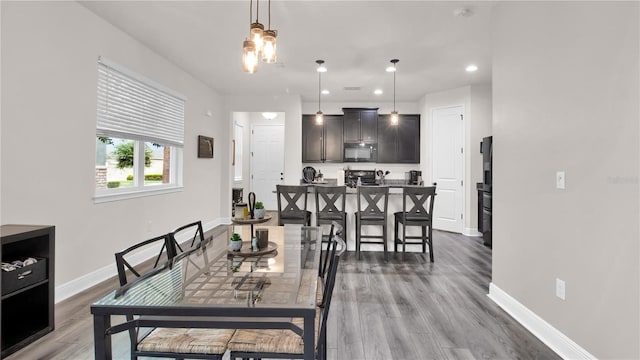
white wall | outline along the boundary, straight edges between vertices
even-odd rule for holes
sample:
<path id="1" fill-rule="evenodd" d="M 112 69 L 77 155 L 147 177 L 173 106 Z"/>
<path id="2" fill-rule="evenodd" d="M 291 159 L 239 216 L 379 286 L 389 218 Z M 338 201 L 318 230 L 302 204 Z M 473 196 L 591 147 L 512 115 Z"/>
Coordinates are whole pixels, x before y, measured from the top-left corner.
<path id="1" fill-rule="evenodd" d="M 56 286 L 60 286 L 102 269 L 115 274 L 113 253 L 132 244 L 169 231 L 182 224 L 199 219 L 206 223 L 221 216 L 220 190 L 228 153 L 224 150 L 228 125 L 222 123 L 220 97 L 203 84 L 75 2 L 2 2 L 1 36 L 2 66 L 1 203 L 1 223 L 47 224 L 56 225 Z M 97 56 L 103 56 L 168 87 L 186 96 L 184 162 L 184 188 L 182 192 L 98 204 L 94 204 L 95 135 L 97 104 Z M 215 157 L 211 159 L 197 159 L 197 135 L 215 137 Z M 206 110 L 212 110 L 213 117 L 206 117 Z"/>
<path id="2" fill-rule="evenodd" d="M 599 359 L 640 359 L 640 332 L 639 183 L 640 142 L 639 79 L 639 2 L 504 2 L 496 6 L 493 18 L 493 134 L 494 138 L 493 235 L 493 284 L 501 289 Z M 555 297 L 555 278 L 566 282 L 566 301 Z M 566 171 L 566 190 L 555 189 L 555 175 L 558 170 Z"/>

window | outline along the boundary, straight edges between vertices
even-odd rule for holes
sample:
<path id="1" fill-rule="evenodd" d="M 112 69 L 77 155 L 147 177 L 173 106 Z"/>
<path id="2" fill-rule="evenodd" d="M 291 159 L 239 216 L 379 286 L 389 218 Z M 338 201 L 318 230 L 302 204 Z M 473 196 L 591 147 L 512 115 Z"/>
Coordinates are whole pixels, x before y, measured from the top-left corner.
<path id="1" fill-rule="evenodd" d="M 242 162 L 243 156 L 243 126 L 235 122 L 234 127 L 235 150 L 234 167 L 234 181 L 243 181 L 243 160 Z"/>
<path id="2" fill-rule="evenodd" d="M 145 195 L 162 191 L 175 191 L 181 187 L 182 177 L 181 171 L 182 151 L 184 140 L 184 114 L 185 98 L 177 93 L 101 57 L 98 62 L 98 106 L 96 136 L 96 158 L 95 185 L 96 201 L 108 200 Z"/>

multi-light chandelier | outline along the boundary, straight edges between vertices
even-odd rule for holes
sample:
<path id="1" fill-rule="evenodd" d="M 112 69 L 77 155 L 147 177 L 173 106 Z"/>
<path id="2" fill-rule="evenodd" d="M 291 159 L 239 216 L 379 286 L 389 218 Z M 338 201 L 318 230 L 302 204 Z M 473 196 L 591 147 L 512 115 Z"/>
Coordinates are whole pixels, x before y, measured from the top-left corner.
<path id="1" fill-rule="evenodd" d="M 254 23 L 252 19 L 253 5 L 250 0 L 250 34 L 249 38 L 244 40 L 243 45 L 243 55 L 242 60 L 244 72 L 251 73 L 255 73 L 260 59 L 265 63 L 274 63 L 276 60 L 276 46 L 277 30 L 270 29 L 270 4 L 271 0 L 268 1 L 268 29 L 264 31 L 264 25 L 259 22 L 259 0 L 256 0 L 256 18 Z"/>

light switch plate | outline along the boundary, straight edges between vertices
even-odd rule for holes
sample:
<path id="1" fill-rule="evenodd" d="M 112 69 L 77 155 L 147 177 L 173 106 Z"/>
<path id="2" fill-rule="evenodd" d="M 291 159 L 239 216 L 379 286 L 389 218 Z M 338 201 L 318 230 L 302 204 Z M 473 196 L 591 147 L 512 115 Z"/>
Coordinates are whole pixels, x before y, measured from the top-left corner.
<path id="1" fill-rule="evenodd" d="M 565 172 L 563 171 L 557 171 L 556 174 L 556 188 L 559 189 L 565 189 Z"/>
<path id="2" fill-rule="evenodd" d="M 556 296 L 561 299 L 564 300 L 565 300 L 566 285 L 564 281 L 558 278 L 556 278 Z"/>

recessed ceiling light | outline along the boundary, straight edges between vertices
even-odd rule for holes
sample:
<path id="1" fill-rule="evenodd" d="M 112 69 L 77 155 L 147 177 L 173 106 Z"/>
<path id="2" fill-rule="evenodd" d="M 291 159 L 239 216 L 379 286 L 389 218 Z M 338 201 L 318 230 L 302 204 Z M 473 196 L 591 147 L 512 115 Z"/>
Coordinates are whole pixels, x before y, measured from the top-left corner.
<path id="1" fill-rule="evenodd" d="M 381 95 L 383 94 L 383 90 L 380 89 L 376 89 L 374 92 L 375 95 Z"/>
<path id="2" fill-rule="evenodd" d="M 472 64 L 470 65 L 468 65 L 465 70 L 468 72 L 474 72 L 478 70 L 478 67 L 476 65 Z"/>
<path id="3" fill-rule="evenodd" d="M 330 94 L 330 91 L 328 89 L 325 89 L 320 92 L 324 95 L 326 95 Z"/>

